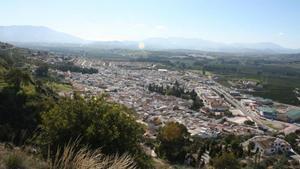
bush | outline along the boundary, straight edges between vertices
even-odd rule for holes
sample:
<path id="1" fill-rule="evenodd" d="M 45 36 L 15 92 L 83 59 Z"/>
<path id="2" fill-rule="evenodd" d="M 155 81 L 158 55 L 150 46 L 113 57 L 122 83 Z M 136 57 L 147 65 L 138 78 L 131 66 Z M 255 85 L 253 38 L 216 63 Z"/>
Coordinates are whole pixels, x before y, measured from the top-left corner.
<path id="1" fill-rule="evenodd" d="M 244 124 L 247 125 L 254 126 L 255 124 L 256 123 L 250 120 L 246 120 L 245 122 L 244 120 Z"/>
<path id="2" fill-rule="evenodd" d="M 165 125 L 165 126 L 161 128 L 158 135 L 158 139 L 160 142 L 159 148 L 158 146 L 160 156 L 164 157 L 165 156 L 169 161 L 182 163 L 184 160 L 185 156 L 187 152 L 188 140 L 189 134 L 186 127 L 184 125 L 177 122 L 170 122 Z"/>
<path id="3" fill-rule="evenodd" d="M 216 157 L 211 160 L 212 163 L 215 169 L 222 169 L 226 168 L 235 169 L 239 169 L 240 167 L 239 161 L 237 159 L 233 153 L 231 153 L 223 152 L 222 155 Z"/>
<path id="4" fill-rule="evenodd" d="M 24 161 L 21 155 L 17 153 L 13 153 L 9 155 L 4 159 L 4 164 L 7 169 L 26 169 L 24 162 Z"/>
<path id="5" fill-rule="evenodd" d="M 53 108 L 46 112 L 42 113 L 41 118 L 41 125 L 40 125 L 42 132 L 41 143 L 49 144 L 56 147 L 60 145 L 65 145 L 68 140 L 75 139 L 81 136 L 82 140 L 82 143 L 91 145 L 92 148 L 96 148 L 100 147 L 107 153 L 113 153 L 117 152 L 122 153 L 134 150 L 137 146 L 142 137 L 144 131 L 141 125 L 135 121 L 135 119 L 131 110 L 119 104 L 107 101 L 105 96 L 101 96 L 96 98 L 86 100 L 76 95 L 74 99 L 66 98 L 62 98 Z"/>
<path id="6" fill-rule="evenodd" d="M 41 114 L 41 123 L 40 127 L 41 131 L 40 135 L 36 139 L 37 143 L 43 147 L 44 147 L 44 154 L 46 154 L 49 145 L 54 151 L 60 146 L 66 145 L 69 140 L 73 140 L 81 137 L 80 145 L 89 145 L 91 149 L 101 148 L 104 154 L 129 153 L 134 156 L 139 157 L 144 155 L 140 148 L 139 144 L 142 139 L 144 131 L 141 124 L 137 123 L 132 111 L 124 106 L 107 100 L 106 96 L 101 96 L 89 99 L 85 99 L 75 95 L 74 99 L 68 98 L 61 98 L 55 106 L 48 111 Z M 135 158 L 140 160 L 143 158 Z"/>
<path id="7" fill-rule="evenodd" d="M 47 77 L 48 75 L 49 69 L 48 65 L 41 65 L 35 70 L 36 76 L 41 77 Z"/>
<path id="8" fill-rule="evenodd" d="M 0 131 L 4 131 L 0 135 L 0 141 L 9 141 L 13 140 L 16 145 L 24 141 L 26 134 L 32 133 L 36 128 L 38 124 L 38 119 L 39 113 L 43 108 L 43 101 L 46 96 L 38 91 L 36 86 L 33 80 L 30 75 L 22 70 L 16 69 L 11 69 L 6 75 L 5 81 L 8 85 L 3 88 L 0 92 Z"/>

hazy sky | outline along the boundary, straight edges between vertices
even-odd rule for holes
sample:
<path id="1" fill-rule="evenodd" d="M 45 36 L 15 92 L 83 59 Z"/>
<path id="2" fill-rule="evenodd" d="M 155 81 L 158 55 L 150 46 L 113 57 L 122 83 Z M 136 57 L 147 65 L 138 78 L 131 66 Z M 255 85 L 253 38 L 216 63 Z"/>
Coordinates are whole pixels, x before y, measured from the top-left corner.
<path id="1" fill-rule="evenodd" d="M 79 37 L 92 40 L 138 40 L 151 37 L 175 37 L 198 38 L 215 41 L 228 43 L 237 42 L 272 42 L 277 43 L 286 47 L 300 48 L 300 0 L 0 0 L 0 8 L 1 14 L 0 25 L 35 25 L 46 26 L 64 32 L 79 36 Z"/>

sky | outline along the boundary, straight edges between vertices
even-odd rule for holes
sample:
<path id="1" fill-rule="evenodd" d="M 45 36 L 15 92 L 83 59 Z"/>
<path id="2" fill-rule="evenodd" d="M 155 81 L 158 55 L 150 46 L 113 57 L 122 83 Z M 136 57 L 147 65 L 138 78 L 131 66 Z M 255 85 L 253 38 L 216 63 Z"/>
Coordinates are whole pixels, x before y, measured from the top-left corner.
<path id="1" fill-rule="evenodd" d="M 45 26 L 59 31 L 64 32 L 89 40 L 140 40 L 155 37 L 171 37 L 198 38 L 217 42 L 230 43 L 242 43 L 273 42 L 289 48 L 300 48 L 300 0 L 0 0 L 0 9 L 1 13 L 0 26 L 17 25 L 28 25 Z"/>

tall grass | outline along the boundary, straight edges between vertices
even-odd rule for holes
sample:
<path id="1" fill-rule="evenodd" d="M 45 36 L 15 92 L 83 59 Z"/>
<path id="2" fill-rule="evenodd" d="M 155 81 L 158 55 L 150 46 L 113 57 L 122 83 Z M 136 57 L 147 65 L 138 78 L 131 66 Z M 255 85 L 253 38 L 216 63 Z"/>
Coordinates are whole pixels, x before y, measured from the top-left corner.
<path id="1" fill-rule="evenodd" d="M 95 150 L 91 150 L 87 147 L 79 148 L 78 150 L 78 146 L 77 142 L 73 143 L 70 143 L 66 145 L 63 149 L 58 149 L 53 159 L 48 158 L 49 166 L 50 164 L 50 169 L 135 169 L 136 167 L 134 161 L 130 156 L 126 154 L 119 156 L 120 155 L 109 156 L 103 155 L 99 149 Z"/>
<path id="2" fill-rule="evenodd" d="M 16 152 L 12 153 L 8 155 L 7 156 L 4 160 L 4 165 L 7 167 L 5 168 L 12 169 L 26 169 L 26 167 L 24 163 L 23 156 L 19 153 L 14 153 Z"/>
<path id="3" fill-rule="evenodd" d="M 36 155 L 31 154 L 27 152 L 23 149 L 18 147 L 10 147 L 8 148 L 6 147 L 2 144 L 0 144 L 0 169 L 49 169 L 48 165 L 45 161 L 35 154 Z"/>
<path id="4" fill-rule="evenodd" d="M 135 169 L 136 165 L 133 159 L 127 154 L 110 156 L 102 154 L 99 149 L 93 150 L 89 149 L 87 146 L 82 148 L 79 147 L 79 141 L 75 141 L 74 143 L 70 143 L 63 147 L 64 148 L 59 148 L 53 156 L 48 155 L 46 162 L 44 159 L 40 158 L 39 154 L 33 154 L 26 151 L 26 148 L 24 149 L 17 147 L 7 148 L 6 149 L 4 145 L 0 144 L 0 169 Z"/>

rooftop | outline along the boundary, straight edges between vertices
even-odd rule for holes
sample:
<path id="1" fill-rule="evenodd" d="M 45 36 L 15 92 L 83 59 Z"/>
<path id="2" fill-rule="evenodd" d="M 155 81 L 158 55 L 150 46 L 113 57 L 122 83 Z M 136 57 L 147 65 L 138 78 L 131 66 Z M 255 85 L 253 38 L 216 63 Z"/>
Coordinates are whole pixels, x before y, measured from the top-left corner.
<path id="1" fill-rule="evenodd" d="M 287 113 L 288 118 L 295 120 L 300 120 L 300 109 L 291 109 L 293 110 L 289 110 Z"/>
<path id="2" fill-rule="evenodd" d="M 277 111 L 273 108 L 266 106 L 262 106 L 264 107 L 258 107 L 258 110 L 264 112 L 265 113 L 269 113 L 274 115 L 277 114 Z"/>

